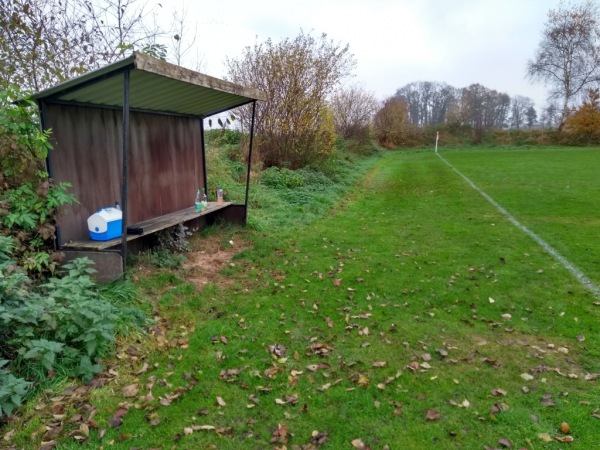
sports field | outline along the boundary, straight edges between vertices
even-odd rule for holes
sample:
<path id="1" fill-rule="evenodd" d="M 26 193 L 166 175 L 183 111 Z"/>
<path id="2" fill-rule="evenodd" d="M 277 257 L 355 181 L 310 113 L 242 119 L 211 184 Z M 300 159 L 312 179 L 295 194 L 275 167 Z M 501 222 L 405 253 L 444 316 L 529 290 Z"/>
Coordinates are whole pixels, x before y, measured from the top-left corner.
<path id="1" fill-rule="evenodd" d="M 598 286 L 600 282 L 600 148 L 558 148 L 540 148 L 499 150 L 441 151 L 440 155 L 511 214 L 515 219 L 542 239 Z"/>
<path id="2" fill-rule="evenodd" d="M 194 273 L 184 268 L 136 270 L 135 281 L 158 321 L 149 337 L 123 344 L 106 385 L 91 391 L 83 416 L 77 403 L 64 417 L 83 417 L 86 433 L 82 443 L 63 436 L 60 448 L 345 449 L 600 449 L 600 300 L 593 291 L 600 281 L 598 226 L 600 222 L 600 149 L 529 149 L 470 149 L 390 152 L 371 164 L 364 178 L 323 219 L 262 232 L 216 230 L 193 241 L 195 252 L 206 252 L 210 243 L 247 241 L 247 249 L 200 289 L 194 281 Z M 71 394 L 47 393 L 14 427 L 20 431 L 13 437 L 18 449 L 39 441 L 48 425 L 56 422 L 53 408 Z M 81 425 L 71 419 L 61 422 L 65 434 Z"/>

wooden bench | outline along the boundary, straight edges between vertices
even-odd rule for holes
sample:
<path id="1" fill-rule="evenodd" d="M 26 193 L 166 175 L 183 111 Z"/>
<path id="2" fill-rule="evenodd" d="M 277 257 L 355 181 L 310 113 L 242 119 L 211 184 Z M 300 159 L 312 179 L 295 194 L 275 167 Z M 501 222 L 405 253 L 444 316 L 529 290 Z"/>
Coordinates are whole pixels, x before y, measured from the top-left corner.
<path id="1" fill-rule="evenodd" d="M 216 202 L 210 202 L 207 209 L 200 212 L 196 211 L 195 207 L 192 207 L 161 216 L 128 226 L 128 228 L 141 228 L 144 234 L 128 234 L 126 240 L 131 241 L 171 227 L 215 212 L 231 205 L 233 203 L 227 202 L 218 205 Z M 63 244 L 61 248 L 72 250 L 92 250 L 99 251 L 109 249 L 121 245 L 122 241 L 121 237 L 106 241 L 97 241 L 93 240 L 71 241 Z"/>

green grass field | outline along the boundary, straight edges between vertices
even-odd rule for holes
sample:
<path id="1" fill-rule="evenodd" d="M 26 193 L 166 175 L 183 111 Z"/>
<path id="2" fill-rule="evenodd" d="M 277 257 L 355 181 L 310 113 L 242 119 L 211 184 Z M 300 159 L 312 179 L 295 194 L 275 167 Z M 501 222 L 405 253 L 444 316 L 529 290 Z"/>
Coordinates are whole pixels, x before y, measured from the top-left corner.
<path id="1" fill-rule="evenodd" d="M 70 437 L 59 448 L 145 448 L 432 449 L 526 448 L 531 449 L 600 449 L 600 346 L 599 337 L 600 301 L 531 238 L 518 229 L 432 152 L 391 152 L 379 161 L 326 217 L 295 228 L 292 212 L 289 226 L 265 232 L 227 230 L 219 239 L 252 240 L 254 245 L 240 254 L 223 272 L 227 281 L 197 290 L 183 269 L 138 272 L 138 284 L 160 319 L 149 340 L 125 343 L 106 386 L 93 390 L 89 403 L 94 421 L 81 445 Z M 600 149 L 539 149 L 444 150 L 441 155 L 594 281 L 599 282 L 600 243 L 595 232 L 600 219 Z M 34 413 L 35 403 L 16 426 L 21 431 L 12 439 L 19 448 L 41 440 L 43 424 L 54 419 Z M 77 429 L 80 422 L 68 420 L 81 409 L 67 409 L 64 426 Z M 569 435 L 559 431 L 563 421 L 571 427 Z M 39 400 L 47 406 L 55 393 Z"/>
<path id="2" fill-rule="evenodd" d="M 597 235 L 600 224 L 600 154 L 599 148 L 547 148 L 524 150 L 485 150 L 465 152 L 457 151 L 442 152 L 445 158 L 484 191 L 507 209 L 522 223 L 536 233 L 589 277 L 600 285 L 600 240 Z"/>

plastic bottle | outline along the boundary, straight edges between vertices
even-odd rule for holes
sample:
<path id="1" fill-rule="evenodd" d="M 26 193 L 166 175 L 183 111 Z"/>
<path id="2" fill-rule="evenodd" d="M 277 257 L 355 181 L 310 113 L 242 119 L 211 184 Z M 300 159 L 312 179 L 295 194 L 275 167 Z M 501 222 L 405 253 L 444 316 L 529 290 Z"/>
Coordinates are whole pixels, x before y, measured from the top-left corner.
<path id="1" fill-rule="evenodd" d="M 219 188 L 218 186 L 216 194 L 217 198 L 217 204 L 221 205 L 222 203 L 223 205 L 223 190 L 220 186 Z"/>
<path id="2" fill-rule="evenodd" d="M 200 189 L 197 189 L 195 200 L 195 205 L 196 211 L 200 212 L 202 210 L 202 206 L 201 199 Z"/>
<path id="3" fill-rule="evenodd" d="M 208 198 L 204 190 L 203 188 L 201 198 L 202 209 L 207 209 L 208 207 Z"/>

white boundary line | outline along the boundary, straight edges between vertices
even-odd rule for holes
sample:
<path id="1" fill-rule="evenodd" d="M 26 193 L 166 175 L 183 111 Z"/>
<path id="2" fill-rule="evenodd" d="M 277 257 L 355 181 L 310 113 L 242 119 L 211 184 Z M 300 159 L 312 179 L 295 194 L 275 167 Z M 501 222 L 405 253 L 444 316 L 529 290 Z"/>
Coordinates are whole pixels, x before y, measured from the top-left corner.
<path id="1" fill-rule="evenodd" d="M 534 240 L 545 250 L 561 263 L 563 267 L 573 274 L 581 284 L 598 298 L 600 298 L 600 288 L 581 271 L 567 260 L 545 241 L 532 231 L 522 224 L 504 208 L 491 197 L 483 191 L 438 153 L 436 153 L 438 157 L 469 184 L 474 189 L 490 203 L 511 222 Z"/>

